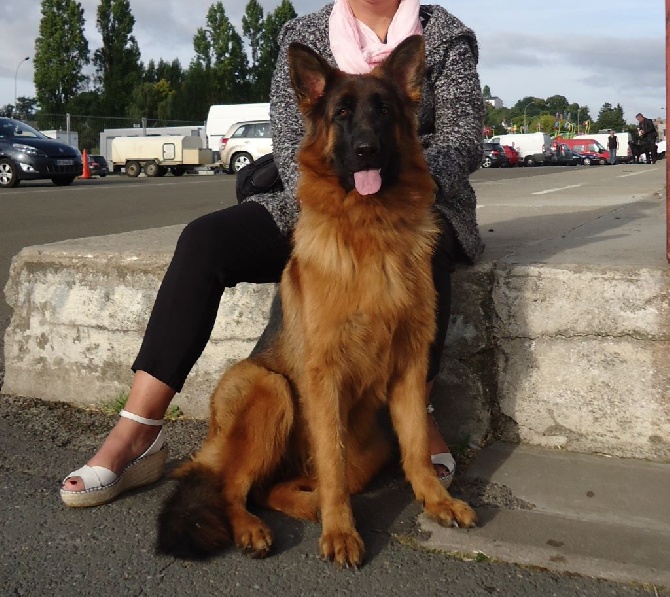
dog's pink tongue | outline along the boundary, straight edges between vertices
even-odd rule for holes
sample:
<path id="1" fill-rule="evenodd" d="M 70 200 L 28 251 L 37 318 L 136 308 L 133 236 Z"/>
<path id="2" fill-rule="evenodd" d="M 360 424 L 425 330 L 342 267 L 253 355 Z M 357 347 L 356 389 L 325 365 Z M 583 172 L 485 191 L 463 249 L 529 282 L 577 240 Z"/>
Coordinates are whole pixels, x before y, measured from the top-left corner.
<path id="1" fill-rule="evenodd" d="M 355 172 L 354 177 L 355 186 L 358 192 L 362 195 L 370 195 L 378 192 L 381 187 L 382 182 L 379 168 L 374 170 L 366 170 Z"/>

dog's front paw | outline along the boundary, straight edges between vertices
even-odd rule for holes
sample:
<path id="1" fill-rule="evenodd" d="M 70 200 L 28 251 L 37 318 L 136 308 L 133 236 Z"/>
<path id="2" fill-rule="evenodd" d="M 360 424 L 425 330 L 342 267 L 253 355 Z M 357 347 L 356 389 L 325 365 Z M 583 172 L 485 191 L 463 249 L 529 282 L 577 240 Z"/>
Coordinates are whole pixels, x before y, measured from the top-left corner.
<path id="1" fill-rule="evenodd" d="M 358 567 L 363 561 L 365 554 L 364 544 L 358 532 L 354 531 L 334 532 L 326 533 L 322 534 L 320 541 L 321 554 L 323 558 L 332 561 L 341 566 L 346 567 Z"/>
<path id="2" fill-rule="evenodd" d="M 270 552 L 273 540 L 272 533 L 268 526 L 259 519 L 250 515 L 244 526 L 238 523 L 234 528 L 234 538 L 236 546 L 247 555 L 254 558 L 265 558 Z"/>
<path id="3" fill-rule="evenodd" d="M 448 500 L 443 500 L 431 505 L 426 504 L 425 508 L 425 512 L 442 526 L 449 527 L 457 526 L 463 528 L 470 528 L 476 526 L 477 522 L 477 516 L 475 512 L 466 502 L 451 498 Z"/>

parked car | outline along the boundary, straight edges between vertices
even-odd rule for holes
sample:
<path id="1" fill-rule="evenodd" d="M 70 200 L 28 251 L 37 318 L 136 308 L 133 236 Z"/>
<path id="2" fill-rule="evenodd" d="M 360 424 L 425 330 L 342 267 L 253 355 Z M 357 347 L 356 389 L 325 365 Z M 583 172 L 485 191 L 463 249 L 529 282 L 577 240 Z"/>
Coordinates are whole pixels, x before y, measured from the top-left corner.
<path id="1" fill-rule="evenodd" d="M 105 177 L 109 171 L 108 164 L 104 156 L 100 155 L 88 155 L 89 168 L 92 175 L 97 175 L 101 177 Z"/>
<path id="2" fill-rule="evenodd" d="M 604 163 L 602 157 L 597 153 L 590 151 L 578 151 L 572 150 L 579 158 L 581 164 L 589 166 L 600 165 Z"/>
<path id="3" fill-rule="evenodd" d="M 545 161 L 545 164 L 550 165 L 571 166 L 583 163 L 582 157 L 571 150 L 567 145 L 560 143 L 556 143 L 552 148 L 551 156 Z"/>
<path id="4" fill-rule="evenodd" d="M 272 152 L 272 132 L 270 120 L 259 120 L 257 121 L 239 122 L 231 126 L 225 136 L 221 139 L 220 148 L 220 160 L 224 168 L 231 173 L 237 173 L 240 169 L 256 160 L 262 156 Z"/>
<path id="5" fill-rule="evenodd" d="M 515 148 L 509 145 L 503 145 L 504 152 L 508 160 L 508 165 L 511 167 L 515 167 L 519 165 L 521 160 L 519 154 Z"/>
<path id="6" fill-rule="evenodd" d="M 17 185 L 23 180 L 51 179 L 54 184 L 62 186 L 71 184 L 77 176 L 81 176 L 83 169 L 82 158 L 78 149 L 65 143 L 48 138 L 40 132 L 19 120 L 2 117 L 0 121 L 0 188 L 9 188 Z"/>
<path id="7" fill-rule="evenodd" d="M 498 143 L 488 142 L 483 142 L 483 153 L 481 165 L 485 168 L 496 167 L 508 166 L 508 159 L 505 153 L 503 146 Z"/>
<path id="8" fill-rule="evenodd" d="M 574 138 L 572 139 L 560 139 L 560 143 L 567 145 L 574 152 L 585 155 L 585 159 L 584 164 L 589 165 L 594 160 L 603 165 L 608 163 L 610 158 L 609 151 L 593 138 Z"/>

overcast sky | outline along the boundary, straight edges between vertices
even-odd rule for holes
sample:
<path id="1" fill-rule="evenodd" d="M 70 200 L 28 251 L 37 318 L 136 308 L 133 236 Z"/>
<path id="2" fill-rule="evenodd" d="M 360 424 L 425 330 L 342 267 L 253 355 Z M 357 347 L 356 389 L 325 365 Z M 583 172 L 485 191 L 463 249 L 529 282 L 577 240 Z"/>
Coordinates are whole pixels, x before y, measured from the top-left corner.
<path id="1" fill-rule="evenodd" d="M 665 116 L 665 20 L 663 0 L 592 0 L 587 3 L 507 0 L 434 0 L 455 14 L 477 33 L 481 50 L 479 71 L 482 83 L 489 85 L 493 94 L 501 97 L 507 107 L 526 96 L 546 97 L 557 94 L 565 95 L 569 101 L 588 105 L 594 119 L 603 103 L 622 104 L 626 121 L 631 123 L 639 110 L 649 117 Z M 136 20 L 135 33 L 145 63 L 152 58 L 170 61 L 178 57 L 184 68 L 188 65 L 193 55 L 192 39 L 197 27 L 205 25 L 206 12 L 214 0 L 131 0 L 130 4 Z M 39 26 L 40 0 L 2 0 L 2 18 L 0 22 L 0 105 L 14 103 L 15 83 L 18 96 L 35 96 L 32 61 L 20 62 L 27 56 L 32 57 Z M 86 32 L 91 52 L 101 45 L 95 22 L 98 0 L 80 0 L 87 20 Z M 229 17 L 241 32 L 240 22 L 247 0 L 225 0 L 224 5 Z M 303 14 L 322 6 L 321 2 L 292 0 L 297 12 Z M 274 9 L 279 0 L 259 0 L 267 12 Z"/>

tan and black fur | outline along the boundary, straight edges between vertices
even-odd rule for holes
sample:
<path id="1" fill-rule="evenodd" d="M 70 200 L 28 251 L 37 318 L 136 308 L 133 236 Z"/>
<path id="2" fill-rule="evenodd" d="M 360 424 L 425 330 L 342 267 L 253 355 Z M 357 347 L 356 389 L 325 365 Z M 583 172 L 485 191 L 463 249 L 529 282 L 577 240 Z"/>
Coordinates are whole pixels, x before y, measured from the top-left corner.
<path id="1" fill-rule="evenodd" d="M 175 473 L 180 483 L 160 513 L 158 551 L 185 557 L 202 557 L 231 542 L 254 557 L 263 557 L 271 551 L 272 533 L 265 523 L 247 510 L 247 499 L 303 520 L 321 521 L 320 553 L 326 558 L 347 566 L 358 566 L 364 558 L 364 545 L 357 531 L 350 505 L 350 494 L 362 491 L 391 456 L 391 445 L 378 423 L 378 410 L 387 405 L 399 442 L 403 468 L 416 496 L 430 516 L 445 525 L 474 526 L 476 515 L 466 503 L 452 498 L 441 485 L 430 462 L 425 395 L 428 353 L 435 327 L 435 296 L 430 263 L 437 232 L 433 211 L 435 188 L 416 134 L 416 115 L 423 77 L 424 49 L 422 37 L 414 36 L 402 42 L 383 64 L 368 75 L 348 75 L 331 67 L 307 46 L 292 44 L 289 54 L 292 81 L 305 121 L 306 135 L 298 155 L 300 178 L 297 194 L 302 209 L 294 235 L 294 250 L 280 282 L 282 325 L 263 348 L 225 372 L 212 396 L 209 433 L 201 450 Z M 354 171 L 380 168 L 382 188 L 374 195 L 362 195 L 354 188 Z"/>

